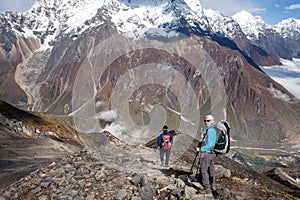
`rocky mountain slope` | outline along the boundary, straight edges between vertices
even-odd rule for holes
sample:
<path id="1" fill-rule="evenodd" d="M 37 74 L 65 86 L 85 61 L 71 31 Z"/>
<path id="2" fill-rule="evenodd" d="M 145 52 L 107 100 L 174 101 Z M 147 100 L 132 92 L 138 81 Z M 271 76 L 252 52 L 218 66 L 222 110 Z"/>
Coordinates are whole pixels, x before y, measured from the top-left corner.
<path id="1" fill-rule="evenodd" d="M 248 169 L 228 158 L 222 156 L 218 157 L 218 165 L 216 166 L 217 178 L 217 190 L 211 194 L 203 195 L 198 193 L 202 188 L 195 178 L 196 167 L 190 174 L 190 167 L 195 154 L 194 148 L 191 145 L 191 150 L 186 152 L 180 159 L 175 159 L 174 154 L 171 157 L 171 164 L 170 168 L 162 167 L 159 164 L 158 150 L 140 145 L 132 145 L 124 144 L 118 140 L 110 141 L 109 143 L 100 145 L 97 147 L 90 147 L 68 155 L 60 161 L 56 161 L 44 167 L 34 171 L 25 177 L 7 187 L 3 188 L 0 193 L 0 199 L 46 199 L 50 198 L 79 199 L 150 199 L 179 199 L 183 198 L 194 199 L 270 199 L 278 198 L 281 199 L 295 199 L 300 198 L 298 191 L 278 183 L 264 175 Z M 179 147 L 174 145 L 174 151 Z"/>
<path id="2" fill-rule="evenodd" d="M 0 164 L 0 176 L 1 178 L 0 183 L 0 187 L 3 188 L 16 181 L 28 175 L 33 171 L 46 166 L 52 162 L 60 160 L 70 153 L 76 151 L 80 149 L 78 146 L 66 143 L 51 139 L 49 137 L 39 138 L 25 138 L 6 128 L 1 125 L 0 128 L 0 136 L 1 140 L 0 145 L 0 155 L 1 159 Z"/>
<path id="3" fill-rule="evenodd" d="M 163 122 L 169 123 L 171 127 L 187 131 L 190 136 L 199 132 L 199 122 L 203 113 L 214 112 L 217 118 L 227 118 L 233 126 L 232 137 L 239 140 L 283 142 L 296 141 L 299 137 L 299 102 L 287 90 L 264 74 L 258 66 L 258 60 L 273 63 L 278 62 L 262 50 L 249 42 L 237 24 L 225 18 L 225 24 L 238 30 L 231 38 L 213 26 L 215 19 L 205 14 L 200 2 L 194 0 L 158 1 L 153 2 L 116 0 L 110 1 L 59 1 L 54 0 L 46 1 L 38 0 L 30 10 L 24 13 L 11 13 L 1 14 L 1 51 L 0 61 L 3 65 L 3 74 L 0 78 L 1 90 L 4 99 L 19 106 L 36 111 L 58 114 L 68 114 L 75 118 L 77 130 L 83 132 L 97 132 L 108 129 L 117 136 L 127 137 L 129 133 L 149 135 L 158 132 Z M 165 116 L 166 120 L 159 121 L 157 116 Z M 157 107 L 162 106 L 165 111 L 157 111 Z"/>
<path id="4" fill-rule="evenodd" d="M 70 153 L 80 150 L 83 146 L 82 140 L 75 130 L 60 123 L 53 122 L 46 118 L 15 108 L 7 103 L 0 101 L 0 158 L 1 156 L 0 165 L 0 187 L 2 188 L 14 182 L 27 175 L 31 172 L 45 166 L 54 161 L 58 161 Z"/>
<path id="5" fill-rule="evenodd" d="M 9 130 L 13 131 L 21 137 L 29 138 L 48 137 L 55 140 L 62 141 L 76 145 L 81 146 L 82 142 L 79 137 L 77 132 L 73 129 L 57 122 L 53 122 L 45 117 L 39 116 L 37 114 L 28 112 L 17 108 L 5 102 L 0 100 L 0 124 L 5 127 Z"/>
<path id="6" fill-rule="evenodd" d="M 298 183 L 294 177 L 298 177 L 297 169 L 289 171 L 290 176 L 278 169 L 267 172 L 268 177 L 262 173 L 256 172 L 226 156 L 218 156 L 216 168 L 218 189 L 211 194 L 203 195 L 198 193 L 202 188 L 196 178 L 198 159 L 191 173 L 191 167 L 196 154 L 195 149 L 198 141 L 187 135 L 173 130 L 174 138 L 174 145 L 172 149 L 171 164 L 170 168 L 160 166 L 159 155 L 155 139 L 144 145 L 134 145 L 126 144 L 107 132 L 100 133 L 80 134 L 73 141 L 65 139 L 71 129 L 59 124 L 12 107 L 8 103 L 2 102 L 1 113 L 7 119 L 5 124 L 1 120 L 0 129 L 0 154 L 1 158 L 0 165 L 0 199 L 54 199 L 58 198 L 75 199 L 79 198 L 90 199 L 163 199 L 167 198 L 176 199 L 184 198 L 197 199 L 265 199 L 272 198 L 295 199 L 300 198 Z M 21 129 L 26 126 L 41 129 L 34 134 L 30 135 Z M 56 136 L 43 134 L 43 126 L 57 134 Z M 63 121 L 61 116 L 51 116 L 52 121 Z M 231 149 L 230 155 L 234 153 L 235 149 Z M 14 123 L 10 122 L 12 118 L 15 118 Z M 59 126 L 59 134 L 55 130 Z"/>

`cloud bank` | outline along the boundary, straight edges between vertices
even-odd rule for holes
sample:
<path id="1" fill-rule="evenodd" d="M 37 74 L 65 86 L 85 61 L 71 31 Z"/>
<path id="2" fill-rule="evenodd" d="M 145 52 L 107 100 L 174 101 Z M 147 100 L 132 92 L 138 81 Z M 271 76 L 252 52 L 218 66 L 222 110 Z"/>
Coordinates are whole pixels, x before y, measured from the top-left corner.
<path id="1" fill-rule="evenodd" d="M 281 61 L 283 65 L 280 66 L 262 67 L 263 71 L 268 75 L 274 80 L 283 86 L 288 90 L 298 99 L 300 99 L 300 59 L 293 59 L 292 61 L 288 60 L 281 59 Z"/>

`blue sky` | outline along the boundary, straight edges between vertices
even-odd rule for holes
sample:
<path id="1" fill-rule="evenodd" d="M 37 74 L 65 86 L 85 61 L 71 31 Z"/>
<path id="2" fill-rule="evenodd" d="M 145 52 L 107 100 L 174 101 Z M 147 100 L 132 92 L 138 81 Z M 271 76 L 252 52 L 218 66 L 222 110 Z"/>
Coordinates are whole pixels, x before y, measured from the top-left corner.
<path id="1" fill-rule="evenodd" d="M 300 20 L 300 0 L 224 0 L 220 3 L 221 0 L 201 0 L 201 3 L 204 8 L 212 8 L 219 11 L 224 14 L 231 16 L 240 10 L 244 10 L 248 11 L 254 15 L 254 16 L 258 15 L 262 17 L 267 23 L 272 24 L 276 24 L 282 20 L 292 17 Z"/>
<path id="2" fill-rule="evenodd" d="M 275 24 L 284 19 L 291 17 L 298 19 L 300 19 L 300 0 L 200 0 L 203 7 L 206 8 L 212 8 L 218 10 L 226 15 L 231 16 L 235 13 L 241 10 L 246 10 L 250 12 L 254 15 L 258 15 L 262 17 L 267 23 L 271 24 Z M 23 12 L 27 10 L 31 7 L 35 0 L 0 0 L 0 12 L 9 11 Z"/>

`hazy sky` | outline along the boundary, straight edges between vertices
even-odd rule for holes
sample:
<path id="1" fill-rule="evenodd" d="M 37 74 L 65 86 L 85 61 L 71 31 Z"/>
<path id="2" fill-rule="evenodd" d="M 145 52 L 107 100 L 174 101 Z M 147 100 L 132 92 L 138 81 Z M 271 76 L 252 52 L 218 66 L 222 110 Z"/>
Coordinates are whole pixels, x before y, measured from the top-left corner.
<path id="1" fill-rule="evenodd" d="M 23 12 L 27 10 L 32 6 L 35 1 L 36 0 L 0 0 L 0 12 L 8 11 Z"/>
<path id="2" fill-rule="evenodd" d="M 298 19 L 300 19 L 300 0 L 200 0 L 203 7 L 206 8 L 212 8 L 217 10 L 226 15 L 231 16 L 235 13 L 241 10 L 246 10 L 250 12 L 254 15 L 258 15 L 262 17 L 267 23 L 271 24 L 275 24 L 284 19 L 291 17 Z M 35 0 L 0 0 L 0 12 L 9 11 L 23 12 L 27 10 L 31 7 Z"/>

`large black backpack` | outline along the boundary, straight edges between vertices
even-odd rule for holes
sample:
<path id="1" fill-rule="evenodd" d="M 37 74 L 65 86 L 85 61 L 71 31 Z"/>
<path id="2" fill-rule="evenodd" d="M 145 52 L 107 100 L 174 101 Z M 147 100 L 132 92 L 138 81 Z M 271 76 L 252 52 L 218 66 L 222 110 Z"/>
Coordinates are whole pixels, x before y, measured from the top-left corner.
<path id="1" fill-rule="evenodd" d="M 216 129 L 217 139 L 216 143 L 213 149 L 217 154 L 225 154 L 229 152 L 230 148 L 230 125 L 227 121 L 223 120 L 219 121 L 214 127 Z"/>

